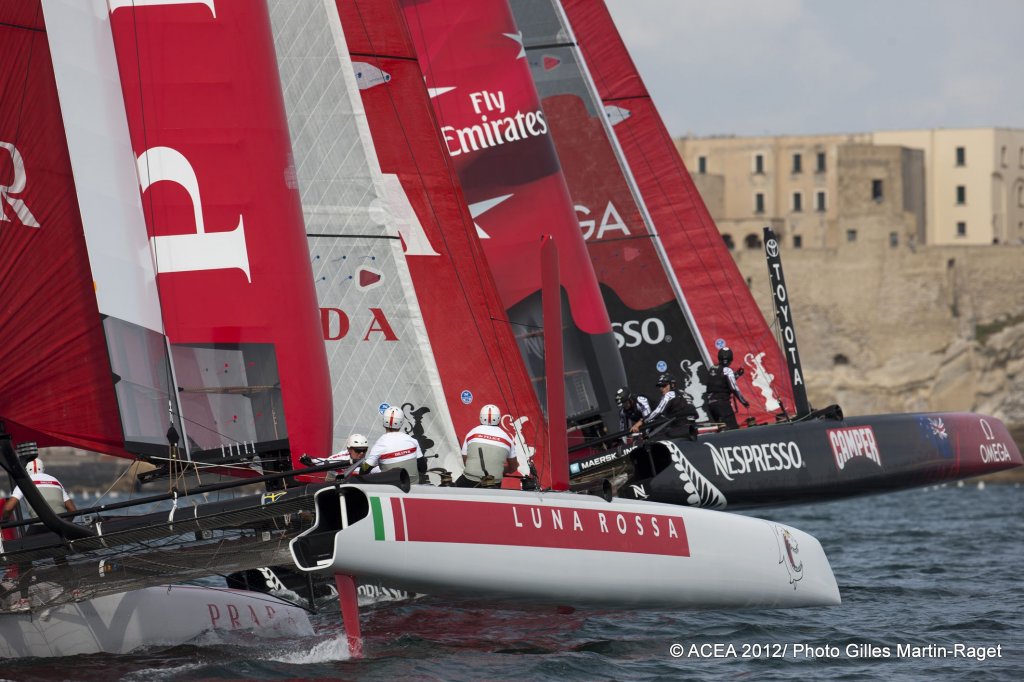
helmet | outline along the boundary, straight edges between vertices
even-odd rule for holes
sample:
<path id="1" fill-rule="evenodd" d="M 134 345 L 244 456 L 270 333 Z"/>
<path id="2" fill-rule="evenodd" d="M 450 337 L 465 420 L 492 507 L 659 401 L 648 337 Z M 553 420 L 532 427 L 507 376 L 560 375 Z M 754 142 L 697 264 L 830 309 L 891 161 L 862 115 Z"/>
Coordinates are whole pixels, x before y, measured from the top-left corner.
<path id="1" fill-rule="evenodd" d="M 671 386 L 675 384 L 675 379 L 671 374 L 665 373 L 661 373 L 656 382 L 656 386 L 660 388 L 661 387 L 667 385 Z"/>
<path id="2" fill-rule="evenodd" d="M 399 407 L 391 406 L 384 411 L 382 418 L 382 423 L 385 429 L 392 430 L 400 430 L 404 422 L 404 413 Z"/>
<path id="3" fill-rule="evenodd" d="M 30 475 L 35 474 L 40 474 L 44 473 L 45 469 L 44 465 L 41 459 L 38 458 L 34 459 L 26 464 L 26 470 Z"/>
<path id="4" fill-rule="evenodd" d="M 616 391 L 615 397 L 615 401 L 618 406 L 621 407 L 629 401 L 630 395 L 628 387 L 622 387 Z"/>
<path id="5" fill-rule="evenodd" d="M 347 448 L 359 448 L 368 449 L 368 440 L 364 435 L 356 433 L 351 435 L 350 435 L 346 443 Z"/>
<path id="6" fill-rule="evenodd" d="M 725 365 L 729 365 L 733 360 L 733 353 L 731 349 L 727 347 L 722 347 L 718 352 L 718 359 L 720 364 Z"/>
<path id="7" fill-rule="evenodd" d="M 499 425 L 502 416 L 499 408 L 495 405 L 491 404 L 487 404 L 482 407 L 480 411 L 480 421 L 482 425 L 486 425 L 495 426 Z"/>

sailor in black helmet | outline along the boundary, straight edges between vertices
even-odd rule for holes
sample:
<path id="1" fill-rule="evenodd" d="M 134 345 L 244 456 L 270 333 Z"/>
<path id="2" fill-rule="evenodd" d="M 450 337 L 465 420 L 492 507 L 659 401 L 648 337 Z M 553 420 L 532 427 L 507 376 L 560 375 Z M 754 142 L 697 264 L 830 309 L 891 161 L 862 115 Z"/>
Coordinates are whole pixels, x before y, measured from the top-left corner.
<path id="1" fill-rule="evenodd" d="M 620 431 L 628 431 L 634 423 L 650 414 L 651 409 L 649 401 L 645 396 L 631 392 L 628 387 L 622 387 L 616 393 L 615 399 L 619 408 L 620 426 Z"/>
<path id="2" fill-rule="evenodd" d="M 722 347 L 718 352 L 718 358 L 719 364 L 710 369 L 706 392 L 706 398 L 711 421 L 723 423 L 730 429 L 739 428 L 731 399 L 734 394 L 744 407 L 749 407 L 749 403 L 742 394 L 736 383 L 735 373 L 729 366 L 733 359 L 733 352 L 727 347 Z"/>
<path id="3" fill-rule="evenodd" d="M 658 378 L 656 384 L 663 394 L 657 406 L 644 418 L 635 422 L 630 430 L 634 433 L 639 433 L 642 427 L 662 418 L 668 418 L 672 420 L 670 424 L 664 431 L 664 435 L 668 437 L 680 437 L 689 435 L 691 424 L 695 422 L 698 416 L 696 410 L 685 393 L 675 390 L 675 379 L 671 374 L 663 373 Z"/>

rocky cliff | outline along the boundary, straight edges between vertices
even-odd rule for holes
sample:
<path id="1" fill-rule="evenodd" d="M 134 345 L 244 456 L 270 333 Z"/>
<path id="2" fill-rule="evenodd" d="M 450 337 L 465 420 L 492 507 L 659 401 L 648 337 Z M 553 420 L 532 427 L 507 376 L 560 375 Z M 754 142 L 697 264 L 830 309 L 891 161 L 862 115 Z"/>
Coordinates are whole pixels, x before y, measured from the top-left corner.
<path id="1" fill-rule="evenodd" d="M 1011 425 L 1024 425 L 1024 246 L 890 248 L 884 244 L 848 244 L 832 250 L 786 249 L 783 258 L 810 401 L 815 407 L 838 402 L 847 414 L 944 410 L 966 410 L 991 414 Z M 773 319 L 766 267 L 761 250 L 735 252 L 734 256 L 767 319 Z"/>

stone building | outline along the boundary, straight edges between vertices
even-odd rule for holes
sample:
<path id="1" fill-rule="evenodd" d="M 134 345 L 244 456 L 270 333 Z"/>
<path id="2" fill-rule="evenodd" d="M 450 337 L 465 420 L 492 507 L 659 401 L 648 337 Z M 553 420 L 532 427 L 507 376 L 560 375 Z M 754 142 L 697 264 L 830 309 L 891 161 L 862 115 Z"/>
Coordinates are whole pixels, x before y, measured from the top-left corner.
<path id="1" fill-rule="evenodd" d="M 894 131 L 843 135 L 683 138 L 675 142 L 726 242 L 734 249 L 759 248 L 762 226 L 772 226 L 792 248 L 835 248 L 865 242 L 885 242 L 892 248 L 930 245 L 974 245 L 998 243 L 1024 243 L 1024 129 L 983 128 L 978 129 Z"/>

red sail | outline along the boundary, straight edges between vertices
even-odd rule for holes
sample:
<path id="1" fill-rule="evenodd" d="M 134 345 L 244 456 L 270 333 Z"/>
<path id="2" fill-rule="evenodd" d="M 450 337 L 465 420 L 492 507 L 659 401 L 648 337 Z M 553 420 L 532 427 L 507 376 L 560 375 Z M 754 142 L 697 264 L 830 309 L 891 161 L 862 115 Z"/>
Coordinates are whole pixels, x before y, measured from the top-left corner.
<path id="1" fill-rule="evenodd" d="M 505 0 L 406 0 L 402 4 L 424 70 L 447 149 L 458 174 L 503 301 L 515 323 L 540 325 L 540 236 L 552 233 L 558 245 L 561 277 L 570 312 L 566 348 L 566 378 L 570 417 L 612 411 L 611 394 L 624 380 L 609 321 L 571 203 L 525 57 L 522 40 Z M 524 333 L 525 357 L 534 378 L 543 375 L 538 340 Z"/>
<path id="2" fill-rule="evenodd" d="M 40 446 L 67 445 L 126 456 L 101 320 L 98 310 L 76 197 L 51 60 L 39 1 L 0 3 L 0 139 L 0 302 L 0 418 L 17 440 L 36 440 Z"/>
<path id="3" fill-rule="evenodd" d="M 651 214 L 705 344 L 714 358 L 715 343 L 721 338 L 747 366 L 756 391 L 750 396 L 753 417 L 773 417 L 781 404 L 788 412 L 793 413 L 792 389 L 788 382 L 786 363 L 778 347 L 671 140 L 603 2 L 599 0 L 566 0 L 562 3 L 614 127 L 614 131 L 636 179 L 643 202 Z"/>
<path id="4" fill-rule="evenodd" d="M 146 220 L 156 260 L 166 333 L 170 339 L 189 437 L 198 449 L 211 451 L 244 443 L 289 443 L 293 462 L 303 453 L 320 456 L 331 452 L 331 390 L 301 212 L 290 159 L 290 146 L 267 10 L 263 3 L 116 4 L 111 4 L 111 21 L 133 148 L 137 157 Z"/>
<path id="5" fill-rule="evenodd" d="M 528 447 L 537 447 L 538 467 L 543 474 L 546 448 L 536 444 L 545 437 L 542 413 L 520 357 L 513 334 L 504 320 L 505 314 L 457 180 L 447 158 L 411 41 L 397 1 L 361 0 L 338 0 L 337 6 L 357 76 L 377 158 L 384 174 L 395 174 L 419 221 L 402 233 L 406 258 L 456 433 L 461 436 L 479 424 L 479 410 L 484 404 L 496 403 L 509 418 L 503 426 L 520 434 Z"/>

